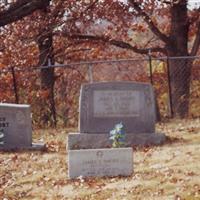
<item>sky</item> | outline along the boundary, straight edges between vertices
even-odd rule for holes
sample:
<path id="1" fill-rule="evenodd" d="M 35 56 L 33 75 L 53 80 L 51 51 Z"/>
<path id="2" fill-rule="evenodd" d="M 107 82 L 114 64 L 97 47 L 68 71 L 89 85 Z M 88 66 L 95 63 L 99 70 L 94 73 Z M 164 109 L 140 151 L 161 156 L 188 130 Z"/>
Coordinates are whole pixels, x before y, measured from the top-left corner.
<path id="1" fill-rule="evenodd" d="M 200 6 L 200 0 L 190 0 L 188 1 L 189 7 L 190 8 L 199 8 Z"/>
<path id="2" fill-rule="evenodd" d="M 199 8 L 200 6 L 200 0 L 188 0 L 188 4 L 189 8 Z M 118 0 L 124 3 L 127 3 L 128 0 Z"/>

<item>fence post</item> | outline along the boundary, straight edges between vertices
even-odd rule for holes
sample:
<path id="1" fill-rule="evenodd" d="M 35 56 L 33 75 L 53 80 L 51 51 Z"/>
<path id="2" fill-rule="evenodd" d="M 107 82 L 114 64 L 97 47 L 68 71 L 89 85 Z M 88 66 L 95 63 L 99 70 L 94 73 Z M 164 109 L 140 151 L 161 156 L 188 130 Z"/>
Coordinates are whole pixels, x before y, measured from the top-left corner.
<path id="1" fill-rule="evenodd" d="M 56 111 L 55 98 L 54 91 L 55 77 L 54 78 L 54 83 L 51 83 L 50 92 L 49 90 L 50 94 L 50 106 L 51 112 L 53 119 L 53 125 L 56 129 L 57 125 L 57 116 Z M 48 68 L 53 67 L 51 63 L 51 59 L 49 57 L 48 59 Z"/>
<path id="2" fill-rule="evenodd" d="M 150 81 L 153 86 L 153 79 L 152 66 L 152 62 L 151 53 L 151 49 L 149 49 L 148 54 L 149 62 L 149 66 L 150 80 Z"/>
<path id="3" fill-rule="evenodd" d="M 92 83 L 93 83 L 93 74 L 92 65 L 90 63 L 88 66 L 88 70 L 89 82 Z"/>
<path id="4" fill-rule="evenodd" d="M 154 86 L 153 83 L 153 79 L 152 64 L 151 50 L 150 48 L 148 52 L 149 62 L 149 67 L 150 77 L 150 81 L 152 85 L 153 86 Z M 157 99 L 157 95 L 156 91 L 154 92 L 155 96 L 155 101 L 156 115 L 156 119 L 158 122 L 161 121 L 161 117 L 158 103 Z"/>
<path id="5" fill-rule="evenodd" d="M 169 62 L 169 58 L 167 54 L 167 72 L 168 84 L 168 88 L 169 102 L 170 116 L 172 119 L 174 115 L 173 111 L 172 102 L 172 101 L 171 82 L 170 73 Z"/>
<path id="6" fill-rule="evenodd" d="M 19 104 L 19 100 L 18 91 L 16 78 L 15 73 L 14 67 L 12 65 L 11 69 L 13 81 L 13 87 L 15 95 L 15 103 L 18 104 Z"/>

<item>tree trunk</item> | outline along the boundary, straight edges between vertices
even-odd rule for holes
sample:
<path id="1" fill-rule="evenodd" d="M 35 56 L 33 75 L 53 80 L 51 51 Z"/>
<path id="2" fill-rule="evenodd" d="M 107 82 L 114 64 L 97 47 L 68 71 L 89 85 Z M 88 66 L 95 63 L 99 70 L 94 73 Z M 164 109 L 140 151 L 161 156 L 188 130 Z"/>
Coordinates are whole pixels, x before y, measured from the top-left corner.
<path id="1" fill-rule="evenodd" d="M 52 33 L 47 33 L 43 32 L 41 36 L 39 36 L 38 44 L 39 50 L 39 65 L 42 66 L 47 66 L 50 64 L 48 63 L 54 64 L 54 61 L 52 53 Z M 54 84 L 54 68 L 43 68 L 45 69 L 41 69 L 41 85 L 42 89 L 46 89 L 53 88 Z"/>
<path id="2" fill-rule="evenodd" d="M 171 88 L 171 93 L 172 109 L 172 113 L 173 117 L 178 117 L 182 118 L 187 117 L 189 109 L 190 86 L 191 66 L 191 62 L 185 59 L 179 59 L 175 60 L 175 59 L 169 61 L 170 82 Z"/>
<path id="3" fill-rule="evenodd" d="M 50 107 L 51 116 L 49 116 L 48 113 L 45 113 L 43 117 L 45 122 L 47 123 L 49 120 L 51 123 L 51 117 L 52 115 L 53 121 L 53 125 L 56 126 L 56 121 L 57 123 L 56 116 L 56 111 L 54 97 L 54 84 L 55 82 L 54 69 L 53 67 L 51 68 L 52 67 L 48 68 L 41 69 L 41 86 L 42 90 L 47 91 L 48 95 L 47 96 L 47 106 L 49 106 Z M 54 59 L 52 51 L 53 51 L 52 44 L 53 37 L 51 31 L 44 31 L 39 38 L 38 43 L 39 51 L 40 53 L 39 58 L 39 62 L 40 66 L 48 66 L 50 62 L 51 65 L 54 64 Z"/>
<path id="4" fill-rule="evenodd" d="M 169 69 L 170 79 L 172 108 L 172 112 L 174 117 L 178 117 L 183 118 L 187 116 L 189 109 L 190 82 L 191 70 L 191 63 L 189 60 L 182 58 L 184 59 L 169 59 Z M 168 56 L 173 57 L 188 56 L 188 34 L 189 26 L 187 12 L 187 0 L 180 0 L 179 2 L 172 5 L 171 12 L 171 17 L 172 21 L 170 38 L 170 42 L 167 46 Z"/>

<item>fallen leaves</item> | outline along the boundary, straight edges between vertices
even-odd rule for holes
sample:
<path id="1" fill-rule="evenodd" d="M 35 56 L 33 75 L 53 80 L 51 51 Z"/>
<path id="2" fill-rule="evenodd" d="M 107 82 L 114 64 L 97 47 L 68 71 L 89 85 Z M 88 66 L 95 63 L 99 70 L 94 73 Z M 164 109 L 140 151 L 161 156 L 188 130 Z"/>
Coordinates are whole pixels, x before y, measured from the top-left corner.
<path id="1" fill-rule="evenodd" d="M 51 142 L 47 142 L 46 145 L 47 151 L 52 152 L 59 152 L 61 148 L 63 143 L 60 141 L 49 141 Z"/>
<path id="2" fill-rule="evenodd" d="M 189 133 L 186 122 L 184 129 L 179 131 L 174 124 L 161 125 L 168 130 L 169 138 L 177 138 L 162 146 L 156 147 L 145 147 L 135 148 L 133 152 L 134 156 L 134 172 L 131 177 L 121 177 L 85 178 L 81 177 L 70 181 L 67 176 L 67 155 L 64 138 L 66 138 L 65 131 L 61 131 L 62 136 L 55 133 L 52 129 L 49 136 L 49 130 L 45 132 L 44 136 L 47 146 L 47 152 L 8 152 L 10 153 L 2 152 L 0 158 L 0 199 L 24 199 L 28 200 L 35 199 L 44 199 L 53 200 L 68 199 L 73 200 L 77 199 L 102 200 L 108 199 L 117 200 L 126 199 L 124 200 L 139 199 L 185 199 L 200 198 L 200 158 L 199 151 L 200 149 L 198 141 L 200 141 L 200 134 L 196 134 L 196 130 L 200 130 L 194 121 L 189 123 Z"/>

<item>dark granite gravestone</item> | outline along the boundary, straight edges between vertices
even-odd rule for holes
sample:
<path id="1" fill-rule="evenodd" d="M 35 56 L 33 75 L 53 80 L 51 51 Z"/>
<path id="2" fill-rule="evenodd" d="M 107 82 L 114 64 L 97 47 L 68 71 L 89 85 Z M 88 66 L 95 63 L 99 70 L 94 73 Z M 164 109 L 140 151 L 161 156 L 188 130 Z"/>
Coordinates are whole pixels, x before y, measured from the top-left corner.
<path id="1" fill-rule="evenodd" d="M 44 148 L 44 144 L 32 143 L 32 129 L 31 118 L 30 107 L 29 105 L 17 104 L 12 104 L 0 103 L 0 150 L 24 149 L 28 149 L 39 150 Z"/>
<path id="2" fill-rule="evenodd" d="M 122 122 L 126 129 L 126 133 L 155 133 L 155 122 L 156 118 L 155 111 L 155 103 L 153 90 L 150 84 L 127 82 L 106 82 L 102 83 L 84 84 L 81 89 L 80 102 L 80 115 L 79 128 L 80 133 L 108 133 L 113 127 L 116 123 Z"/>
<path id="3" fill-rule="evenodd" d="M 159 134 L 155 133 L 156 112 L 155 107 L 155 101 L 153 89 L 151 85 L 146 83 L 126 82 L 101 82 L 97 83 L 84 84 L 81 89 L 79 114 L 79 134 L 75 133 L 70 133 L 68 136 L 68 149 L 91 148 L 101 148 L 110 147 L 111 143 L 109 140 L 109 132 L 118 123 L 122 122 L 125 128 L 126 136 L 125 146 L 160 144 L 164 142 L 166 138 L 164 134 Z"/>

